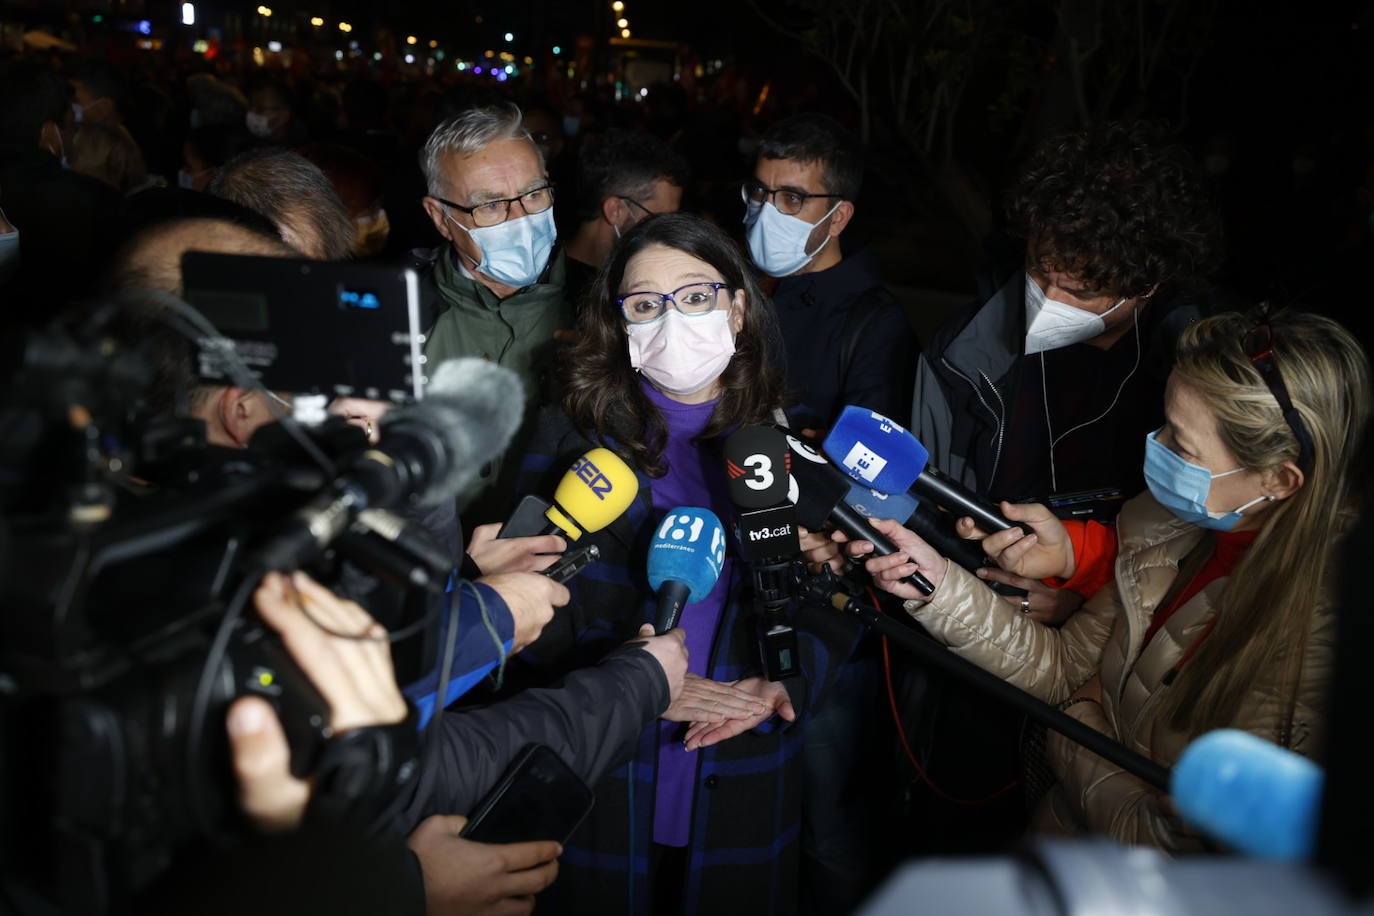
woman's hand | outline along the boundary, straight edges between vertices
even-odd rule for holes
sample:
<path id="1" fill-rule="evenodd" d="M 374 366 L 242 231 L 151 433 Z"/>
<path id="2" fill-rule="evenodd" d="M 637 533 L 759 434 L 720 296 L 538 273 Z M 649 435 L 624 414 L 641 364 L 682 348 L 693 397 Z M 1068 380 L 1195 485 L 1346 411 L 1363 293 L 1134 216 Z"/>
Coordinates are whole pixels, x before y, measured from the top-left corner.
<path id="1" fill-rule="evenodd" d="M 1070 590 L 1053 588 L 1038 580 L 1019 576 L 994 567 L 982 567 L 975 574 L 988 581 L 998 582 L 1024 589 L 1029 593 L 1024 598 L 1006 595 L 1000 596 L 1028 618 L 1047 625 L 1060 625 L 1081 607 L 1085 599 L 1080 595 Z"/>
<path id="2" fill-rule="evenodd" d="M 757 699 L 759 711 L 745 718 L 730 718 L 719 722 L 697 721 L 687 730 L 684 740 L 685 749 L 690 751 L 715 744 L 754 728 L 776 713 L 788 722 L 795 721 L 796 713 L 786 689 L 782 683 L 770 681 L 760 677 L 755 677 L 736 682 L 733 687 L 742 693 Z"/>
<path id="3" fill-rule="evenodd" d="M 878 587 L 899 598 L 925 600 L 929 597 L 904 579 L 919 570 L 937 590 L 948 568 L 948 561 L 920 537 L 892 519 L 870 519 L 873 528 L 893 542 L 899 551 L 888 556 L 868 559 L 864 565 Z M 836 531 L 830 535 L 835 541 L 846 544 L 846 552 L 850 557 L 861 558 L 872 553 L 874 547 L 871 542 L 862 540 L 850 541 L 843 533 Z"/>
<path id="4" fill-rule="evenodd" d="M 771 713 L 771 708 L 766 707 L 759 697 L 738 685 L 713 681 L 693 674 L 686 674 L 682 691 L 660 717 L 667 721 L 712 724 L 730 720 L 750 719 Z"/>
<path id="5" fill-rule="evenodd" d="M 1100 672 L 1095 672 L 1090 678 L 1075 691 L 1069 699 L 1086 698 L 1101 705 L 1102 689 L 1100 676 Z"/>
<path id="6" fill-rule="evenodd" d="M 819 573 L 822 566 L 827 565 L 837 574 L 844 572 L 844 562 L 836 542 L 822 533 L 813 532 L 798 525 L 800 545 L 808 568 L 812 573 Z"/>
<path id="7" fill-rule="evenodd" d="M 330 726 L 335 734 L 365 726 L 393 724 L 404 720 L 407 708 L 396 684 L 386 630 L 354 602 L 341 599 L 299 571 L 289 578 L 277 573 L 266 574 L 254 595 L 254 604 L 263 620 L 280 634 L 287 650 L 330 707 Z M 261 830 L 290 830 L 299 824 L 309 799 L 309 783 L 294 778 L 289 771 L 290 751 L 281 724 L 270 704 L 258 697 L 241 697 L 230 706 L 227 719 L 233 764 L 239 783 L 240 806 Z M 352 639 L 330 635 L 322 626 L 336 632 L 368 638 Z"/>
<path id="8" fill-rule="evenodd" d="M 1027 523 L 1034 532 L 1028 535 L 1017 526 L 989 535 L 978 529 L 971 518 L 961 518 L 956 523 L 957 534 L 966 539 L 981 539 L 984 552 L 1004 570 L 1032 579 L 1056 577 L 1070 579 L 1076 568 L 1073 546 L 1063 523 L 1041 504 L 1015 504 L 1002 501 L 1000 508 L 1008 520 Z"/>

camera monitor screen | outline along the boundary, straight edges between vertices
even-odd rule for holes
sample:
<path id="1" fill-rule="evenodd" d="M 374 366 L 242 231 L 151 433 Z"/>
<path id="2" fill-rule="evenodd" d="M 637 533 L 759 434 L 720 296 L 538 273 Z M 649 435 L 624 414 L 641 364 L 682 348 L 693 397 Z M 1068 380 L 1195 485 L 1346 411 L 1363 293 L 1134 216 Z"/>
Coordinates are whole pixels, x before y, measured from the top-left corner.
<path id="1" fill-rule="evenodd" d="M 412 269 L 378 265 L 188 252 L 182 262 L 185 298 L 233 343 L 241 359 L 269 390 L 334 397 L 357 397 L 398 402 L 421 398 L 425 382 L 416 273 Z M 199 377 L 214 384 L 232 381 L 218 349 L 202 341 L 199 356 Z"/>

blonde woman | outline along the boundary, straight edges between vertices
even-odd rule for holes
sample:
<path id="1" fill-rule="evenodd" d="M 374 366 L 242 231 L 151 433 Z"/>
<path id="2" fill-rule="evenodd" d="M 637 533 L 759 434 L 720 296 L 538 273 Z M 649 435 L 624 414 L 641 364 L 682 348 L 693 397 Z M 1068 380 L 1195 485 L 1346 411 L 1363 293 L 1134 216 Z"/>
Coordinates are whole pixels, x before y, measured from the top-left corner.
<path id="1" fill-rule="evenodd" d="M 1327 605 L 1334 545 L 1347 525 L 1355 448 L 1370 410 L 1368 358 L 1347 332 L 1329 319 L 1299 312 L 1245 316 L 1233 313 L 1198 322 L 1185 331 L 1165 396 L 1165 425 L 1147 437 L 1145 476 L 1150 489 L 1125 505 L 1113 529 L 1059 523 L 1043 506 L 1002 505 L 1008 517 L 1028 522 L 1036 533 L 1002 532 L 984 539 L 985 550 L 1010 572 L 1035 578 L 1060 577 L 1069 586 L 1105 582 L 1060 630 L 1036 623 L 896 522 L 876 523 L 903 552 L 867 561 L 867 568 L 932 634 L 966 657 L 1161 764 L 1171 765 L 1192 738 L 1215 727 L 1241 728 L 1309 756 L 1318 752 L 1335 623 Z M 1058 782 L 1040 805 L 1039 828 L 1052 832 L 1092 831 L 1173 851 L 1198 849 L 1202 841 L 1179 821 L 1164 794 L 1065 738 L 1050 734 L 1045 751 Z M 918 569 L 937 586 L 928 601 L 900 579 Z M 860 541 L 847 546 L 858 557 L 872 546 Z"/>

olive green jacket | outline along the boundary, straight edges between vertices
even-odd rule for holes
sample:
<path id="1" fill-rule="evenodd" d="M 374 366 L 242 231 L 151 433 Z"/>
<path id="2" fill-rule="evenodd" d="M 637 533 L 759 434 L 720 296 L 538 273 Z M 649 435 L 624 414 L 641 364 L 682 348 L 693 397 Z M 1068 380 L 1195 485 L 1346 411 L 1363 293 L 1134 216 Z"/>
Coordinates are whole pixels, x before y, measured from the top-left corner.
<path id="1" fill-rule="evenodd" d="M 571 313 L 564 294 L 565 263 L 562 249 L 556 249 L 539 281 L 502 300 L 479 282 L 463 275 L 447 247 L 440 248 L 431 268 L 422 275 L 422 298 L 430 300 L 434 322 L 426 335 L 424 350 L 427 366 L 432 369 L 447 359 L 472 356 L 491 360 L 515 372 L 524 386 L 525 403 L 511 408 L 524 410 L 525 417 L 506 454 L 520 455 L 537 408 L 557 397 L 553 368 L 560 345 L 554 341 L 554 331 L 571 326 Z M 457 497 L 458 507 L 467 525 L 502 520 L 510 495 L 503 456 L 489 463 Z"/>

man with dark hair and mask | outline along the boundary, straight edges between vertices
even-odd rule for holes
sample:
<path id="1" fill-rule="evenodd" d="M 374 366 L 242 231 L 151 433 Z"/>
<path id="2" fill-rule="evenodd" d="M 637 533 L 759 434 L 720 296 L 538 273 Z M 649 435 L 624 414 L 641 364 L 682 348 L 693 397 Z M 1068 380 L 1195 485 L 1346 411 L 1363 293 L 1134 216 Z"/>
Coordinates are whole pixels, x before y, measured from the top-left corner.
<path id="1" fill-rule="evenodd" d="M 113 127 L 123 126 L 120 103 L 124 94 L 123 83 L 110 63 L 103 60 L 92 59 L 80 61 L 73 69 L 68 79 L 73 95 L 71 106 L 75 123 L 95 123 Z"/>
<path id="2" fill-rule="evenodd" d="M 684 159 L 661 140 L 648 134 L 612 131 L 584 146 L 579 157 L 577 192 L 577 231 L 568 246 L 568 299 L 579 309 L 582 297 L 590 288 L 616 241 L 633 226 L 652 215 L 678 211 L 688 178 L 688 167 Z"/>
<path id="3" fill-rule="evenodd" d="M 911 430 L 929 451 L 932 464 L 977 492 L 998 499 L 1065 502 L 1056 495 L 1119 493 L 1122 500 L 1142 491 L 1143 436 L 1162 422 L 1160 406 L 1178 332 L 1200 315 L 1202 286 L 1218 247 L 1218 218 L 1197 168 L 1184 148 L 1168 142 L 1153 125 L 1106 124 L 1053 139 L 1034 153 L 1008 198 L 1008 227 L 1025 245 L 1024 269 L 1015 271 L 988 300 L 954 317 L 939 331 L 918 364 Z M 1019 582 L 1031 590 L 1028 613 L 1068 613 L 1063 592 Z M 1101 519 L 1110 522 L 1120 501 L 1099 502 Z M 1074 503 L 1086 512 L 1092 503 Z"/>
<path id="4" fill-rule="evenodd" d="M 421 280 L 427 335 L 425 353 L 430 366 L 461 355 L 490 359 L 518 373 L 526 392 L 525 423 L 508 451 L 520 454 L 529 424 L 544 396 L 544 377 L 555 353 L 555 333 L 571 323 L 564 290 L 565 257 L 555 246 L 554 193 L 540 151 L 522 125 L 519 108 L 511 106 L 470 109 L 442 123 L 429 138 L 420 157 L 428 189 L 422 205 L 446 243 L 437 249 Z M 492 522 L 504 517 L 504 501 L 511 491 L 498 458 L 459 497 L 459 508 L 470 523 Z"/>
<path id="5" fill-rule="evenodd" d="M 1147 124 L 1103 124 L 1049 140 L 1034 153 L 1007 198 L 1008 228 L 1025 245 L 1024 260 L 989 298 L 956 315 L 938 331 L 918 362 L 911 430 L 929 451 L 929 463 L 978 493 L 991 498 L 1057 504 L 1064 517 L 1113 521 L 1123 502 L 1142 491 L 1145 435 L 1163 424 L 1163 395 L 1179 333 L 1202 314 L 1201 282 L 1213 266 L 1219 223 L 1200 174 L 1188 154 Z M 908 734 L 930 734 L 937 711 L 954 731 L 943 756 L 990 785 L 1016 775 L 1015 766 L 998 770 L 998 761 L 1015 759 L 1018 725 L 1003 709 L 986 705 L 911 668 L 903 673 L 898 699 Z M 990 567 L 978 575 L 1025 591 L 1002 599 L 1039 624 L 1058 625 L 1074 615 L 1088 596 Z M 976 757 L 959 750 L 977 745 Z"/>
<path id="6" fill-rule="evenodd" d="M 743 183 L 746 232 L 750 258 L 763 273 L 780 280 L 772 294 L 786 346 L 788 387 L 799 396 L 816 426 L 828 427 L 845 405 L 857 404 L 890 416 L 906 415 L 911 375 L 919 345 L 899 303 L 883 286 L 875 258 L 866 248 L 845 256 L 839 239 L 852 219 L 863 176 L 862 149 L 857 138 L 831 117 L 807 113 L 788 118 L 772 126 L 761 139 L 753 177 Z"/>
<path id="7" fill-rule="evenodd" d="M 845 255 L 839 238 L 851 222 L 863 176 L 862 148 L 857 138 L 831 117 L 809 113 L 786 118 L 769 128 L 761 139 L 753 176 L 743 183 L 747 245 L 753 262 L 764 273 L 779 280 L 772 296 L 786 348 L 788 388 L 800 399 L 807 425 L 828 428 L 845 406 L 855 404 L 892 416 L 906 413 L 912 368 L 920 347 L 899 303 L 883 286 L 876 260 L 867 248 Z M 846 912 L 856 906 L 876 878 L 875 821 L 883 779 L 870 763 L 884 756 L 876 739 L 877 660 L 874 640 L 865 640 L 839 665 L 831 693 L 803 732 L 802 913 Z"/>

